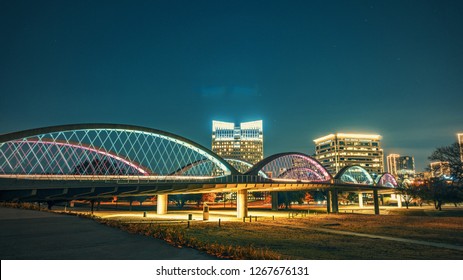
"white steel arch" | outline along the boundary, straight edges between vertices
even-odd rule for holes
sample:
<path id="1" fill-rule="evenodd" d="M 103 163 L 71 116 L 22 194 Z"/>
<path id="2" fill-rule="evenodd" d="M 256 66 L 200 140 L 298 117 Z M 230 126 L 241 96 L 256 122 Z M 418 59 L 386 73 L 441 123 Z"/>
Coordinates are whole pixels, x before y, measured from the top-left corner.
<path id="1" fill-rule="evenodd" d="M 194 176 L 218 176 L 234 174 L 238 174 L 235 168 L 206 148 L 188 139 L 163 131 L 141 127 L 124 125 L 102 124 L 79 124 L 36 129 L 0 135 L 0 174 L 66 174 L 73 173 L 72 168 L 84 164 L 89 165 L 98 163 L 99 167 L 105 169 L 102 175 L 113 175 L 109 166 L 122 163 L 129 166 L 123 175 L 133 175 L 135 169 L 140 175 L 169 175 L 177 169 L 199 160 L 208 161 L 212 163 L 198 171 Z"/>

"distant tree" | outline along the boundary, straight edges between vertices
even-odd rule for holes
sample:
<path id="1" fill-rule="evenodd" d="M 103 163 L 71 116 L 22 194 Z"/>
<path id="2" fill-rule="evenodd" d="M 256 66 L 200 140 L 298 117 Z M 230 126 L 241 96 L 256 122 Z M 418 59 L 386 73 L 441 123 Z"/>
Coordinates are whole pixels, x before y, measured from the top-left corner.
<path id="1" fill-rule="evenodd" d="M 263 192 L 253 192 L 251 193 L 254 198 L 254 199 L 258 200 L 262 200 L 265 199 L 264 195 L 266 194 Z"/>
<path id="2" fill-rule="evenodd" d="M 296 202 L 297 203 L 302 204 L 304 200 L 306 192 L 304 191 L 290 191 L 286 192 L 278 192 L 278 198 L 279 206 L 284 206 L 286 210 L 290 208 L 292 203 Z"/>
<path id="3" fill-rule="evenodd" d="M 326 200 L 326 192 L 324 191 L 312 191 L 310 192 L 309 192 L 313 198 L 316 203 L 322 202 L 322 201 Z"/>
<path id="4" fill-rule="evenodd" d="M 429 158 L 429 160 L 434 161 L 447 162 L 450 173 L 449 176 L 443 174 L 438 177 L 432 178 L 423 186 L 419 188 L 418 196 L 425 201 L 432 201 L 436 209 L 442 210 L 442 206 L 446 203 L 452 203 L 456 205 L 459 203 L 463 202 L 463 164 L 461 160 L 460 147 L 458 143 L 455 143 L 451 145 L 438 148 L 433 152 Z M 430 171 L 436 171 L 435 169 Z"/>
<path id="5" fill-rule="evenodd" d="M 443 180 L 439 178 L 431 178 L 425 185 L 418 187 L 418 196 L 424 201 L 432 202 L 436 210 L 442 210 L 442 206 L 446 203 L 452 203 L 456 205 L 463 202 L 463 190 L 461 186 L 452 185 L 449 181 Z"/>
<path id="6" fill-rule="evenodd" d="M 206 193 L 202 195 L 201 201 L 207 203 L 211 203 L 215 202 L 216 196 L 216 194 L 214 193 Z"/>
<path id="7" fill-rule="evenodd" d="M 444 179 L 453 185 L 462 185 L 463 181 L 463 165 L 460 152 L 460 147 L 458 143 L 454 143 L 454 144 L 447 146 L 437 148 L 431 155 L 428 160 L 434 161 L 447 162 L 450 170 L 450 176 L 441 179 Z M 434 169 L 430 171 L 435 171 Z"/>
<path id="8" fill-rule="evenodd" d="M 199 205 L 202 200 L 203 195 L 201 194 L 180 194 L 178 195 L 169 195 L 169 200 L 175 203 L 177 207 L 183 208 L 187 201 L 188 202 L 196 202 L 197 206 L 199 206 Z"/>
<path id="9" fill-rule="evenodd" d="M 182 209 L 186 201 L 184 199 L 182 194 L 177 194 L 179 195 L 170 195 L 168 196 L 168 200 L 174 203 L 176 203 L 174 204 Z"/>
<path id="10" fill-rule="evenodd" d="M 342 192 L 338 193 L 338 198 L 339 202 L 341 202 L 346 205 L 348 205 L 355 200 L 356 194 L 351 192 Z"/>
<path id="11" fill-rule="evenodd" d="M 312 203 L 314 200 L 313 196 L 308 192 L 305 193 L 304 201 L 306 201 L 309 205 L 311 201 Z"/>
<path id="12" fill-rule="evenodd" d="M 402 196 L 404 200 L 407 209 L 408 209 L 411 202 L 413 200 L 417 198 L 419 194 L 419 189 L 409 181 L 405 179 L 405 181 L 400 182 L 398 187 L 396 189 L 396 193 Z M 401 199 L 399 196 L 397 199 Z"/>

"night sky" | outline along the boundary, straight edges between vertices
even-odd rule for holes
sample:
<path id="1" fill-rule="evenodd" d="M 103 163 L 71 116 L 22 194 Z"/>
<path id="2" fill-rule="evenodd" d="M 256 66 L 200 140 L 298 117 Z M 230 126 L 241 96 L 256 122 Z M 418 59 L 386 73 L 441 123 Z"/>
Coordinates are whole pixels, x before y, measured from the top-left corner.
<path id="1" fill-rule="evenodd" d="M 293 151 L 314 154 L 313 139 L 335 132 L 364 132 L 382 135 L 384 152 L 415 156 L 418 172 L 426 166 L 428 157 L 436 147 L 456 142 L 456 132 L 463 132 L 463 1 L 385 1 L 196 1 L 83 1 L 42 1 L 0 0 L 0 133 L 60 124 L 96 122 L 131 124 L 164 130 L 184 136 L 210 148 L 212 120 L 238 122 L 262 119 L 264 123 L 264 146 L 265 156 L 280 152 Z"/>

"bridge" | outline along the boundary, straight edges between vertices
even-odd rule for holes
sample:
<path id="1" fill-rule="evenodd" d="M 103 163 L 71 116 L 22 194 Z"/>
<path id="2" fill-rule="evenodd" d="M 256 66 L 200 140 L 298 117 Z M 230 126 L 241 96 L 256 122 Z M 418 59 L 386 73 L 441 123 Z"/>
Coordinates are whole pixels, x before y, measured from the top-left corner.
<path id="1" fill-rule="evenodd" d="M 278 209 L 276 192 L 281 191 L 308 190 L 322 190 L 327 192 L 327 212 L 338 212 L 338 191 L 359 192 L 359 205 L 363 206 L 362 193 L 373 193 L 375 213 L 379 214 L 378 193 L 392 193 L 397 186 L 395 178 L 390 174 L 386 173 L 374 178 L 361 166 L 351 166 L 343 168 L 334 177 L 315 159 L 303 153 L 290 152 L 272 155 L 253 165 L 239 160 L 222 158 L 203 146 L 188 139 L 165 131 L 138 126 L 114 124 L 74 124 L 33 129 L 0 135 L 0 201 L 54 202 L 76 200 L 100 200 L 115 197 L 157 196 L 157 214 L 167 214 L 168 194 L 181 194 L 217 192 L 237 192 L 237 217 L 246 217 L 248 192 L 272 191 L 272 209 Z"/>

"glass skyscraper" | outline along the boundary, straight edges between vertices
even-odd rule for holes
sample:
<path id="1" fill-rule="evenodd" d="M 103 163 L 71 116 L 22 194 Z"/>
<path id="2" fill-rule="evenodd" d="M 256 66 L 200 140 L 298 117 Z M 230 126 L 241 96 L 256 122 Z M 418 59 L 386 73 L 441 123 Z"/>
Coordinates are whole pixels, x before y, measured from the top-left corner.
<path id="1" fill-rule="evenodd" d="M 262 120 L 260 120 L 249 122 L 244 122 L 237 126 L 233 123 L 218 121 L 212 121 L 212 151 L 224 158 L 229 158 L 241 160 L 254 164 L 263 159 L 263 131 Z"/>
<path id="2" fill-rule="evenodd" d="M 413 156 L 401 156 L 397 154 L 391 154 L 387 156 L 387 166 L 388 172 L 397 178 L 401 180 L 409 179 L 413 179 L 415 176 L 415 165 Z"/>
<path id="3" fill-rule="evenodd" d="M 357 165 L 362 167 L 371 174 L 379 174 L 384 172 L 383 154 L 383 150 L 381 147 L 381 136 L 379 135 L 355 134 L 337 133 L 335 134 L 331 134 L 314 140 L 316 146 L 315 149 L 315 158 L 334 176 L 344 167 Z"/>

